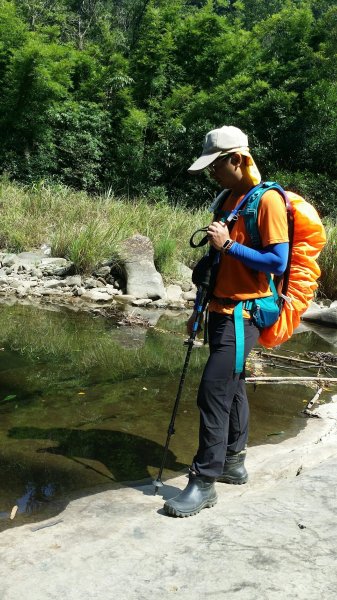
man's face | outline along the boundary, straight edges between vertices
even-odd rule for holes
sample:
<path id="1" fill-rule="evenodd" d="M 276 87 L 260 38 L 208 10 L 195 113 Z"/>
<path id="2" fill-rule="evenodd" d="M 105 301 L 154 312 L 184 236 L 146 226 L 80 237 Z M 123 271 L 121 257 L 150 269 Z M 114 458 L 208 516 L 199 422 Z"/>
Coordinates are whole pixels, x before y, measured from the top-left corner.
<path id="1" fill-rule="evenodd" d="M 238 153 L 234 153 L 227 155 L 218 157 L 208 168 L 208 171 L 210 175 L 218 184 L 224 188 L 228 188 L 230 189 L 236 186 L 242 178 L 241 163 L 242 165 L 242 156 Z"/>

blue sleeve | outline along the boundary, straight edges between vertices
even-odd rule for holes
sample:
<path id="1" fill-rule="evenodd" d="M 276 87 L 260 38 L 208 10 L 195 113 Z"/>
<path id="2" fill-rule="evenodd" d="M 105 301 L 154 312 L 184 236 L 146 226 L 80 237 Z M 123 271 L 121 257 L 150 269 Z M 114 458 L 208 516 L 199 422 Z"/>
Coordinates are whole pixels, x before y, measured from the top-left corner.
<path id="1" fill-rule="evenodd" d="M 289 249 L 289 243 L 270 244 L 261 250 L 257 250 L 235 242 L 227 254 L 239 260 L 248 267 L 258 271 L 280 275 L 285 271 L 287 265 Z"/>

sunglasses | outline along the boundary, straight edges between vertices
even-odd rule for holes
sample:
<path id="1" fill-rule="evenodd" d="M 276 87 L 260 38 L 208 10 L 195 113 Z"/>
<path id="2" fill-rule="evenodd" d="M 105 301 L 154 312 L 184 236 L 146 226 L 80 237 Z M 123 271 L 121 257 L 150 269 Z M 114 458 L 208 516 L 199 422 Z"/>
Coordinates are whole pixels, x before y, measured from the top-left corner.
<path id="1" fill-rule="evenodd" d="M 222 156 L 221 155 L 214 160 L 206 169 L 209 172 L 207 173 L 213 174 L 220 163 L 228 158 L 233 154 L 231 153 L 229 153 Z"/>

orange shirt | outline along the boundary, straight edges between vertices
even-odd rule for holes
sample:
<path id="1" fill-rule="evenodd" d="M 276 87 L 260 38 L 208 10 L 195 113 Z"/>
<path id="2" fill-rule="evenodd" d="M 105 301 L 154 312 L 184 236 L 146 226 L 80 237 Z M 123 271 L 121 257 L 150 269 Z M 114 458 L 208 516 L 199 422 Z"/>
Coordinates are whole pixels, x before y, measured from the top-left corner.
<path id="1" fill-rule="evenodd" d="M 221 254 L 219 269 L 214 292 L 214 296 L 236 300 L 244 300 L 271 295 L 265 273 L 254 270 L 246 266 L 238 259 L 228 254 Z M 276 190 L 268 190 L 263 195 L 260 201 L 258 211 L 258 228 L 263 247 L 278 243 L 289 242 L 286 210 L 284 200 Z M 239 216 L 231 231 L 231 238 L 241 244 L 252 247 L 250 239 L 246 229 L 243 216 Z M 213 299 L 210 303 L 209 310 L 223 313 L 232 314 L 234 306 L 228 306 L 224 307 Z M 236 200 L 230 195 L 221 209 L 231 211 L 237 206 L 244 196 Z"/>

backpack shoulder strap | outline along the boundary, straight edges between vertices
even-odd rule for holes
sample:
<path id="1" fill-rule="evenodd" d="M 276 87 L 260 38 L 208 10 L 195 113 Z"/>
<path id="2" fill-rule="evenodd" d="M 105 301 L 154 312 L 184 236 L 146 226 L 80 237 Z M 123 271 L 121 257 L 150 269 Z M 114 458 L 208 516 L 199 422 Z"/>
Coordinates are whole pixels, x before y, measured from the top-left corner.
<path id="1" fill-rule="evenodd" d="M 285 190 L 277 183 L 268 181 L 263 183 L 249 199 L 241 213 L 244 219 L 247 232 L 251 240 L 253 248 L 261 248 L 261 240 L 257 224 L 258 220 L 258 209 L 261 198 L 267 190 L 273 189 L 279 192 L 282 196 L 287 204 L 287 199 Z"/>

